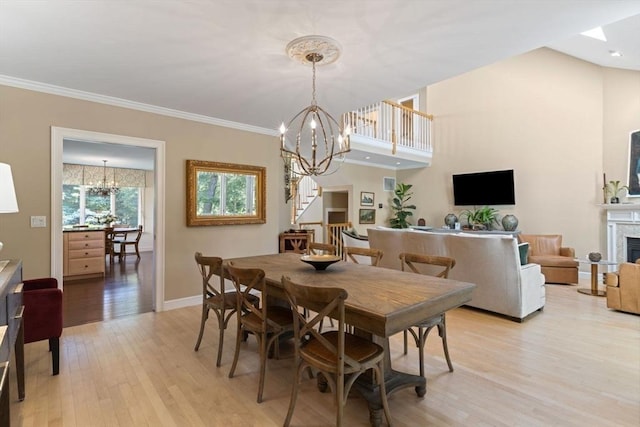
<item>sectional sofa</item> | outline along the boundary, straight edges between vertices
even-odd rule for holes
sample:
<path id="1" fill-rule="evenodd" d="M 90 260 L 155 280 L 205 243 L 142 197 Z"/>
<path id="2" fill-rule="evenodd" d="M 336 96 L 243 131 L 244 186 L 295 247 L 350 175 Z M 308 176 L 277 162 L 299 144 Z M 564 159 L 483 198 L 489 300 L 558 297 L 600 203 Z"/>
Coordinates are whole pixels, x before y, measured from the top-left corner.
<path id="1" fill-rule="evenodd" d="M 544 276 L 539 264 L 521 263 L 517 239 L 509 235 L 488 235 L 461 233 L 457 234 L 389 229 L 368 229 L 369 247 L 383 250 L 383 258 L 378 266 L 396 269 L 401 269 L 399 257 L 400 252 L 413 252 L 453 257 L 457 263 L 449 274 L 449 278 L 476 284 L 472 300 L 466 305 L 501 314 L 519 322 L 538 310 L 542 310 L 545 304 Z"/>

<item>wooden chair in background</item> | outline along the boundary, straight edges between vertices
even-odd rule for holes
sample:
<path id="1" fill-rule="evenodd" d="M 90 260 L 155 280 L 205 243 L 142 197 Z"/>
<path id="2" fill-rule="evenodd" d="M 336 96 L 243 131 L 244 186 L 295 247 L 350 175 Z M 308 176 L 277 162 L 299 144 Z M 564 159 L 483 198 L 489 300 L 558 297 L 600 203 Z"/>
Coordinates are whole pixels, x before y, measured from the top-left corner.
<path id="1" fill-rule="evenodd" d="M 218 320 L 219 336 L 218 349 L 216 363 L 217 368 L 221 365 L 221 359 L 223 348 L 224 336 L 224 332 L 232 315 L 236 313 L 237 305 L 237 292 L 226 292 L 224 280 L 222 278 L 222 258 L 210 256 L 204 256 L 199 252 L 195 252 L 195 260 L 202 277 L 202 312 L 200 330 L 194 351 L 198 351 L 203 336 L 205 324 L 210 310 L 214 312 Z M 253 294 L 247 297 L 255 306 L 259 306 L 259 298 Z M 219 286 L 212 284 L 213 276 L 219 277 Z"/>
<path id="2" fill-rule="evenodd" d="M 315 287 L 296 284 L 283 277 L 282 281 L 294 318 L 295 355 L 298 365 L 295 371 L 289 407 L 284 426 L 289 426 L 295 408 L 300 380 L 305 369 L 318 369 L 330 384 L 335 396 L 337 406 L 336 425 L 341 427 L 344 408 L 351 388 L 360 375 L 368 370 L 373 369 L 380 393 L 380 399 L 388 425 L 392 425 L 386 395 L 384 375 L 384 348 L 365 338 L 350 334 L 345 332 L 345 314 L 344 301 L 349 297 L 345 289 Z M 322 319 L 331 313 L 337 313 L 338 329 L 322 333 L 315 329 Z M 316 306 L 321 303 L 322 307 L 315 316 L 307 321 L 299 311 L 299 306 L 305 307 L 310 300 Z"/>
<path id="3" fill-rule="evenodd" d="M 243 331 L 250 332 L 257 338 L 260 354 L 260 376 L 258 389 L 257 402 L 261 404 L 263 393 L 267 359 L 270 348 L 274 345 L 274 357 L 279 358 L 279 349 L 278 340 L 281 335 L 293 330 L 293 314 L 289 308 L 278 306 L 268 306 L 267 301 L 267 290 L 264 271 L 260 269 L 246 268 L 237 268 L 230 262 L 223 266 L 226 273 L 233 283 L 238 294 L 236 312 L 245 314 L 237 316 L 238 326 L 236 338 L 236 344 L 233 363 L 229 374 L 229 378 L 233 377 L 237 365 Z M 253 302 L 251 291 L 260 290 L 262 296 L 261 307 L 257 307 Z"/>
<path id="4" fill-rule="evenodd" d="M 119 245 L 119 254 L 120 260 L 126 258 L 128 246 L 133 246 L 138 260 L 140 259 L 139 244 L 143 231 L 143 226 L 139 224 L 137 232 L 134 239 L 129 239 L 130 232 L 123 238 L 114 238 L 113 243 Z"/>
<path id="5" fill-rule="evenodd" d="M 408 332 L 412 334 L 419 351 L 420 376 L 424 377 L 424 348 L 428 334 L 434 327 L 438 327 L 438 333 L 442 340 L 443 348 L 447 364 L 451 373 L 454 369 L 448 351 L 446 331 L 446 321 L 445 312 L 436 316 L 426 319 L 413 327 L 404 331 L 404 354 L 407 354 L 407 340 Z M 424 274 L 447 279 L 449 272 L 455 265 L 455 260 L 449 257 L 428 255 L 411 253 L 401 253 L 399 256 L 401 263 L 401 267 L 402 271 L 411 271 L 418 274 Z"/>
<path id="6" fill-rule="evenodd" d="M 377 249 L 357 247 L 352 247 L 346 246 L 342 249 L 346 255 L 347 259 L 346 260 L 351 262 L 365 264 L 369 264 L 373 266 L 378 266 L 379 261 L 383 258 L 383 252 Z"/>
<path id="7" fill-rule="evenodd" d="M 308 254 L 313 255 L 336 255 L 336 246 L 331 244 L 322 243 L 316 242 L 309 242 L 307 248 Z"/>

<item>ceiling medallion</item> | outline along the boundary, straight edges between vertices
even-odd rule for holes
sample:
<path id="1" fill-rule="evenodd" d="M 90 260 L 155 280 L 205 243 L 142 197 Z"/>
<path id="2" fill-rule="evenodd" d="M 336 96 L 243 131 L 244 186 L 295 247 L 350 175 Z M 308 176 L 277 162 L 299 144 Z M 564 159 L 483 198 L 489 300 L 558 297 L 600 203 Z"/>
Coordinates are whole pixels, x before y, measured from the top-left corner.
<path id="1" fill-rule="evenodd" d="M 314 62 L 307 57 L 311 54 L 315 54 L 320 55 L 320 59 L 315 61 L 315 65 L 327 65 L 335 62 L 339 57 L 341 53 L 341 48 L 337 41 L 329 37 L 313 35 L 296 38 L 286 46 L 286 51 L 289 57 L 302 63 L 308 65 Z"/>

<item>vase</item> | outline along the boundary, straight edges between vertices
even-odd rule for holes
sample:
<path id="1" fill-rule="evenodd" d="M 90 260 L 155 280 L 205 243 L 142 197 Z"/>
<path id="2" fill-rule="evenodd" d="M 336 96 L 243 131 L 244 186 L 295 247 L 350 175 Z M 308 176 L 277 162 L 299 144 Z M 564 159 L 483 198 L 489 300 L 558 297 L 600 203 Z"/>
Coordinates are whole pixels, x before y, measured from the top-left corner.
<path id="1" fill-rule="evenodd" d="M 518 218 L 511 214 L 507 214 L 509 215 L 505 215 L 502 219 L 502 224 L 505 231 L 514 231 L 517 229 L 518 223 Z"/>
<path id="2" fill-rule="evenodd" d="M 451 213 L 447 215 L 446 215 L 444 219 L 445 225 L 446 225 L 451 229 L 453 229 L 455 225 L 456 222 L 458 222 L 458 219 L 456 215 Z"/>

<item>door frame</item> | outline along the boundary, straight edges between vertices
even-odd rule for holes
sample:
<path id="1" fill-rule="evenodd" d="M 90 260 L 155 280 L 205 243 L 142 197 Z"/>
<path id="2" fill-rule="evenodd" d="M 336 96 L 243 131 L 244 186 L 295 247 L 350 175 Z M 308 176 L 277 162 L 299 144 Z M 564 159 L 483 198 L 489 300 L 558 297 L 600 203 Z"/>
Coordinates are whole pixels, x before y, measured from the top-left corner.
<path id="1" fill-rule="evenodd" d="M 154 217 L 153 245 L 154 261 L 154 279 L 152 289 L 153 311 L 163 311 L 164 305 L 164 298 L 165 232 L 165 141 L 75 129 L 51 126 L 51 275 L 57 279 L 60 287 L 63 288 L 63 240 L 62 225 L 63 143 L 64 139 L 71 139 L 95 143 L 99 142 L 151 148 L 155 150 Z"/>

